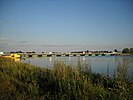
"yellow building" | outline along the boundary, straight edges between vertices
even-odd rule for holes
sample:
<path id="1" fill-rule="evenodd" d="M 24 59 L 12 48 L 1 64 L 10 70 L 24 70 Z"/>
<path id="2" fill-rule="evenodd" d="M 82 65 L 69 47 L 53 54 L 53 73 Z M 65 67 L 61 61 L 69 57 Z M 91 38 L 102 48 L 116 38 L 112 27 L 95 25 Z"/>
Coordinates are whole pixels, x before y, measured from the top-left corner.
<path id="1" fill-rule="evenodd" d="M 20 61 L 21 56 L 18 54 L 12 54 L 8 55 L 3 55 L 3 57 L 13 59 L 15 61 Z"/>
<path id="2" fill-rule="evenodd" d="M 18 58 L 22 57 L 18 54 L 11 54 L 9 55 L 3 55 L 3 57 L 10 58 Z"/>
<path id="3" fill-rule="evenodd" d="M 10 57 L 16 58 L 20 58 L 21 56 L 18 54 L 11 54 Z"/>

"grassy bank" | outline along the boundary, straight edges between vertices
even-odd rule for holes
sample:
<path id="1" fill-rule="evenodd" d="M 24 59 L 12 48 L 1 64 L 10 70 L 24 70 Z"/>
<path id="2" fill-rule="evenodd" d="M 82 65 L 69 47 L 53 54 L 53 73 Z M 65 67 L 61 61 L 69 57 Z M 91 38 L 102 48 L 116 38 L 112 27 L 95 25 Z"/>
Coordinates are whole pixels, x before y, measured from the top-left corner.
<path id="1" fill-rule="evenodd" d="M 59 61 L 54 63 L 52 69 L 50 69 L 42 68 L 18 62 L 15 62 L 9 59 L 1 58 L 0 59 L 0 100 L 132 100 L 133 98 L 133 83 L 129 82 L 126 77 L 128 68 L 126 67 L 127 62 L 125 61 L 118 66 L 116 74 L 114 79 L 112 79 L 108 76 L 105 76 L 91 72 L 90 68 L 83 66 L 79 61 L 77 65 L 70 66 L 66 65 L 62 62 Z"/>

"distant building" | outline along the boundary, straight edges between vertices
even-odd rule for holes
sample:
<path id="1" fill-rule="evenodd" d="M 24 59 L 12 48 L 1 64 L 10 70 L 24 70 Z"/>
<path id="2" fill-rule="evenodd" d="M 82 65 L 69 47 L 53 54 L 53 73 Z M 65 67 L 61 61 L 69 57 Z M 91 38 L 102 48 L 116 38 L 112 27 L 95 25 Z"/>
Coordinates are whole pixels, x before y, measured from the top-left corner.
<path id="1" fill-rule="evenodd" d="M 118 54 L 118 52 L 113 52 L 113 54 Z"/>
<path id="2" fill-rule="evenodd" d="M 82 53 L 85 54 L 85 52 Z"/>
<path id="3" fill-rule="evenodd" d="M 5 53 L 1 51 L 0 50 L 0 55 L 3 55 Z"/>
<path id="4" fill-rule="evenodd" d="M 49 54 L 52 54 L 52 52 L 49 52 Z"/>

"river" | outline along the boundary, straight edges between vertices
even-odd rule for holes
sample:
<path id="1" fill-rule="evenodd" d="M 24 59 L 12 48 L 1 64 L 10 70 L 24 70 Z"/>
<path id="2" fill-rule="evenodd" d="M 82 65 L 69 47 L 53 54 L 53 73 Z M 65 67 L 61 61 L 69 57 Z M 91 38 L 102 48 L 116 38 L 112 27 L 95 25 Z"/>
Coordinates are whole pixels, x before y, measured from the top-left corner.
<path id="1" fill-rule="evenodd" d="M 52 67 L 54 62 L 57 61 L 63 61 L 65 64 L 70 65 L 75 65 L 79 62 L 77 61 L 80 60 L 81 64 L 84 64 L 88 66 L 91 66 L 91 71 L 97 73 L 103 74 L 107 74 L 107 73 L 111 76 L 113 76 L 115 72 L 118 65 L 118 64 L 122 63 L 123 59 L 127 58 L 129 63 L 128 62 L 129 68 L 129 74 L 131 77 L 133 70 L 133 56 L 89 56 L 85 57 L 87 56 L 84 56 L 80 57 L 35 57 L 31 58 L 21 59 L 21 62 L 33 64 L 32 65 L 43 67 L 50 68 Z"/>

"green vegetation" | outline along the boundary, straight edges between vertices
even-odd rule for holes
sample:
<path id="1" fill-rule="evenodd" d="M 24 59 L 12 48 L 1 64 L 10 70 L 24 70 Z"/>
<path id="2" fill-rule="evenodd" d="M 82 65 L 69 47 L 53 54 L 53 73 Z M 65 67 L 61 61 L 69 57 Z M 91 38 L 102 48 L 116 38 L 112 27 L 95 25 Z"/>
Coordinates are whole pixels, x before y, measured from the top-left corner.
<path id="1" fill-rule="evenodd" d="M 90 68 L 86 67 L 86 64 L 81 64 L 78 60 L 78 64 L 73 66 L 67 65 L 60 61 L 55 62 L 52 68 L 50 69 L 42 68 L 19 62 L 15 62 L 9 59 L 4 58 L 0 58 L 0 100 L 132 100 L 133 98 L 133 83 L 128 81 L 127 80 L 128 63 L 126 59 L 121 63 L 118 66 L 115 77 L 116 78 L 112 79 L 108 76 L 100 75 L 101 74 L 92 73 Z"/>
<path id="2" fill-rule="evenodd" d="M 124 48 L 122 51 L 122 53 L 129 53 L 133 54 L 133 48 L 128 49 L 130 48 Z"/>
<path id="3" fill-rule="evenodd" d="M 116 50 L 115 48 L 114 52 L 118 52 L 117 48 Z"/>

